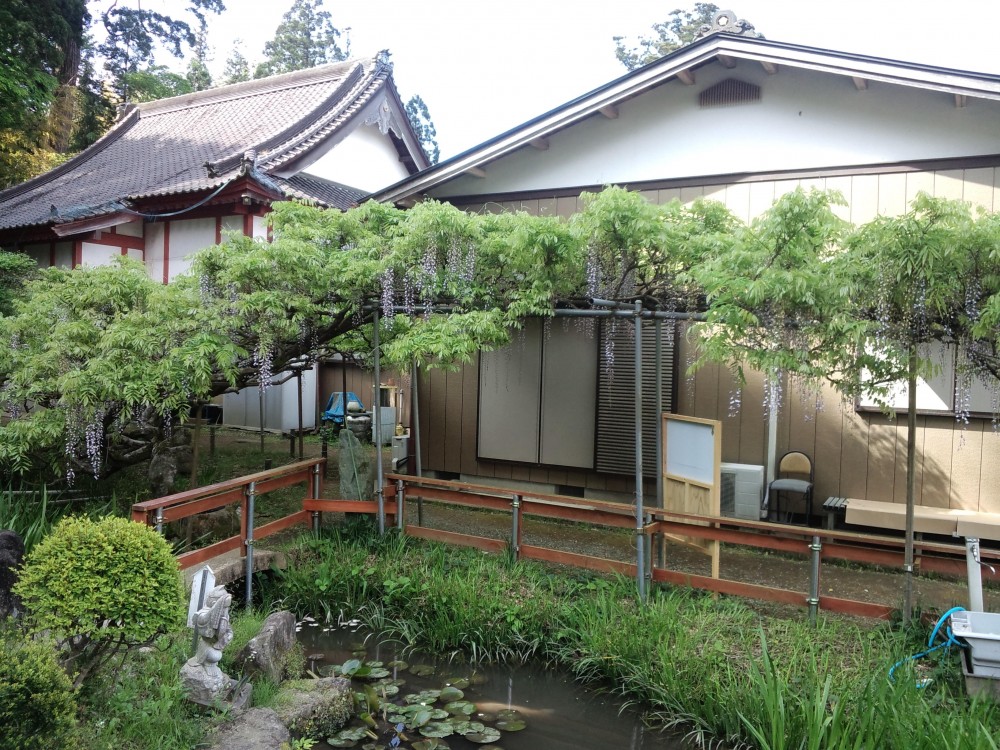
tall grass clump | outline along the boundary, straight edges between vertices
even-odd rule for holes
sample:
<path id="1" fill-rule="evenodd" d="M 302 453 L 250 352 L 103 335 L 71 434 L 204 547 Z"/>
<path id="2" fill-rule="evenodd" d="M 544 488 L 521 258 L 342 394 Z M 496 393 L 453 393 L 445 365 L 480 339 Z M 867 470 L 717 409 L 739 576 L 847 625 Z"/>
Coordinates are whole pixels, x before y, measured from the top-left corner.
<path id="1" fill-rule="evenodd" d="M 379 537 L 369 524 L 302 540 L 292 556 L 296 563 L 278 576 L 273 593 L 302 613 L 358 616 L 370 627 L 409 646 L 445 656 L 505 661 L 537 657 L 568 670 L 579 680 L 615 694 L 644 711 L 651 722 L 684 730 L 703 746 L 721 743 L 764 750 L 941 750 L 997 750 L 995 737 L 1000 736 L 1000 712 L 995 705 L 968 699 L 962 690 L 958 654 L 941 650 L 919 666 L 906 661 L 889 681 L 889 667 L 924 648 L 919 633 L 840 619 L 821 619 L 815 628 L 803 619 L 763 616 L 742 602 L 680 589 L 656 588 L 645 603 L 638 602 L 632 579 L 586 575 L 560 575 L 534 563 L 407 538 L 394 532 Z M 918 689 L 918 678 L 935 677 L 929 687 Z"/>
<path id="2" fill-rule="evenodd" d="M 49 504 L 49 492 L 44 488 L 37 492 L 27 495 L 8 489 L 0 492 L 0 529 L 8 529 L 17 533 L 23 539 L 26 554 L 48 533 L 61 514 L 60 510 L 51 508 Z"/>

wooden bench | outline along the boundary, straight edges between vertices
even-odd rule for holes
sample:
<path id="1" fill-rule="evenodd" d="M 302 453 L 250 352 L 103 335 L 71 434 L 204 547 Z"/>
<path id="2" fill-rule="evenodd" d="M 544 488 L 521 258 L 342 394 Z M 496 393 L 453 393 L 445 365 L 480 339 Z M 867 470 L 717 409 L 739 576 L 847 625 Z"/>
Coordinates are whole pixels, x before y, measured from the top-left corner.
<path id="1" fill-rule="evenodd" d="M 917 505 L 914 509 L 914 532 L 956 537 L 973 538 L 1000 541 L 1000 514 Z M 904 504 L 848 498 L 830 498 L 824 505 L 831 504 L 831 513 L 836 512 L 840 506 L 846 506 L 845 521 L 850 524 L 905 531 L 906 508 Z M 831 503 L 835 499 L 844 503 Z"/>

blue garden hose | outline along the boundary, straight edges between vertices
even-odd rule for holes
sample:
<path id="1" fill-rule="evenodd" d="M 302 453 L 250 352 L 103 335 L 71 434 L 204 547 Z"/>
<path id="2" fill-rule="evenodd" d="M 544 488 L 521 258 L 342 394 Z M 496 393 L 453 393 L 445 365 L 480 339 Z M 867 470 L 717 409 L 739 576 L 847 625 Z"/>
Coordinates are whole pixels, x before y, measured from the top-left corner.
<path id="1" fill-rule="evenodd" d="M 915 661 L 925 657 L 937 650 L 950 648 L 953 644 L 963 649 L 968 646 L 954 638 L 950 625 L 946 629 L 947 640 L 934 646 L 934 642 L 943 625 L 952 614 L 959 611 L 965 611 L 965 607 L 957 606 L 945 612 L 938 620 L 931 632 L 928 641 L 928 648 L 922 652 L 905 658 L 895 663 L 889 670 L 889 680 L 894 682 L 894 671 L 901 665 L 909 661 Z M 921 680 L 917 682 L 917 688 L 924 688 L 930 684 L 930 680 Z"/>

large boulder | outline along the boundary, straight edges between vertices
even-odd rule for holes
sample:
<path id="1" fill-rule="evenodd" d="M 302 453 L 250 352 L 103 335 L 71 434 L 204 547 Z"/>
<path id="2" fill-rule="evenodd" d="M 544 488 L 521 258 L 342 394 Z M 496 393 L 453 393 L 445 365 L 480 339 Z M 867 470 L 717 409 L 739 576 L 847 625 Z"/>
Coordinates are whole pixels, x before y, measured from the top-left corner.
<path id="1" fill-rule="evenodd" d="M 235 658 L 235 664 L 239 666 L 243 674 L 248 676 L 263 675 L 278 684 L 286 675 L 286 668 L 297 644 L 295 636 L 295 617 L 290 611 L 279 611 L 268 616 L 264 622 L 258 635 L 251 639 Z"/>
<path id="2" fill-rule="evenodd" d="M 253 708 L 220 726 L 212 735 L 210 750 L 281 750 L 283 745 L 287 748 L 291 738 L 290 732 L 278 716 L 275 711 L 269 708 Z"/>
<path id="3" fill-rule="evenodd" d="M 329 677 L 317 679 L 294 680 L 283 685 L 276 702 L 277 715 L 293 734 L 316 739 L 323 739 L 335 733 L 345 725 L 352 715 L 353 703 L 350 680 L 340 677 Z"/>

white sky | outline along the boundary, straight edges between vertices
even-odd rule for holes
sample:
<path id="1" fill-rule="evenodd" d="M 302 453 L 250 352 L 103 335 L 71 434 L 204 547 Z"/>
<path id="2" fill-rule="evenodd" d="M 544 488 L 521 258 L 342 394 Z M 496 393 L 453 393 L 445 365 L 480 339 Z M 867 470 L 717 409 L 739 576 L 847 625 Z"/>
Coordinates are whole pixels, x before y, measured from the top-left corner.
<path id="1" fill-rule="evenodd" d="M 664 20 L 675 7 L 692 8 L 694 0 L 506 0 L 496 3 L 479 0 L 359 0 L 349 3 L 326 0 L 325 5 L 338 29 L 351 28 L 352 54 L 367 55 L 382 49 L 391 50 L 397 84 L 404 99 L 417 92 L 425 99 L 437 129 L 443 159 L 458 153 L 627 72 L 615 58 L 613 36 L 622 35 L 631 39 L 650 34 L 651 23 Z M 1000 0 L 753 0 L 717 3 L 752 23 L 767 39 L 947 67 L 1000 74 L 997 33 L 1000 28 Z M 252 62 L 261 59 L 264 46 L 293 0 L 226 0 L 227 10 L 222 16 L 210 16 L 209 42 L 214 51 L 213 71 L 221 71 L 236 37 L 245 41 L 244 53 Z M 146 6 L 178 13 L 187 4 L 184 0 L 147 1 Z"/>

